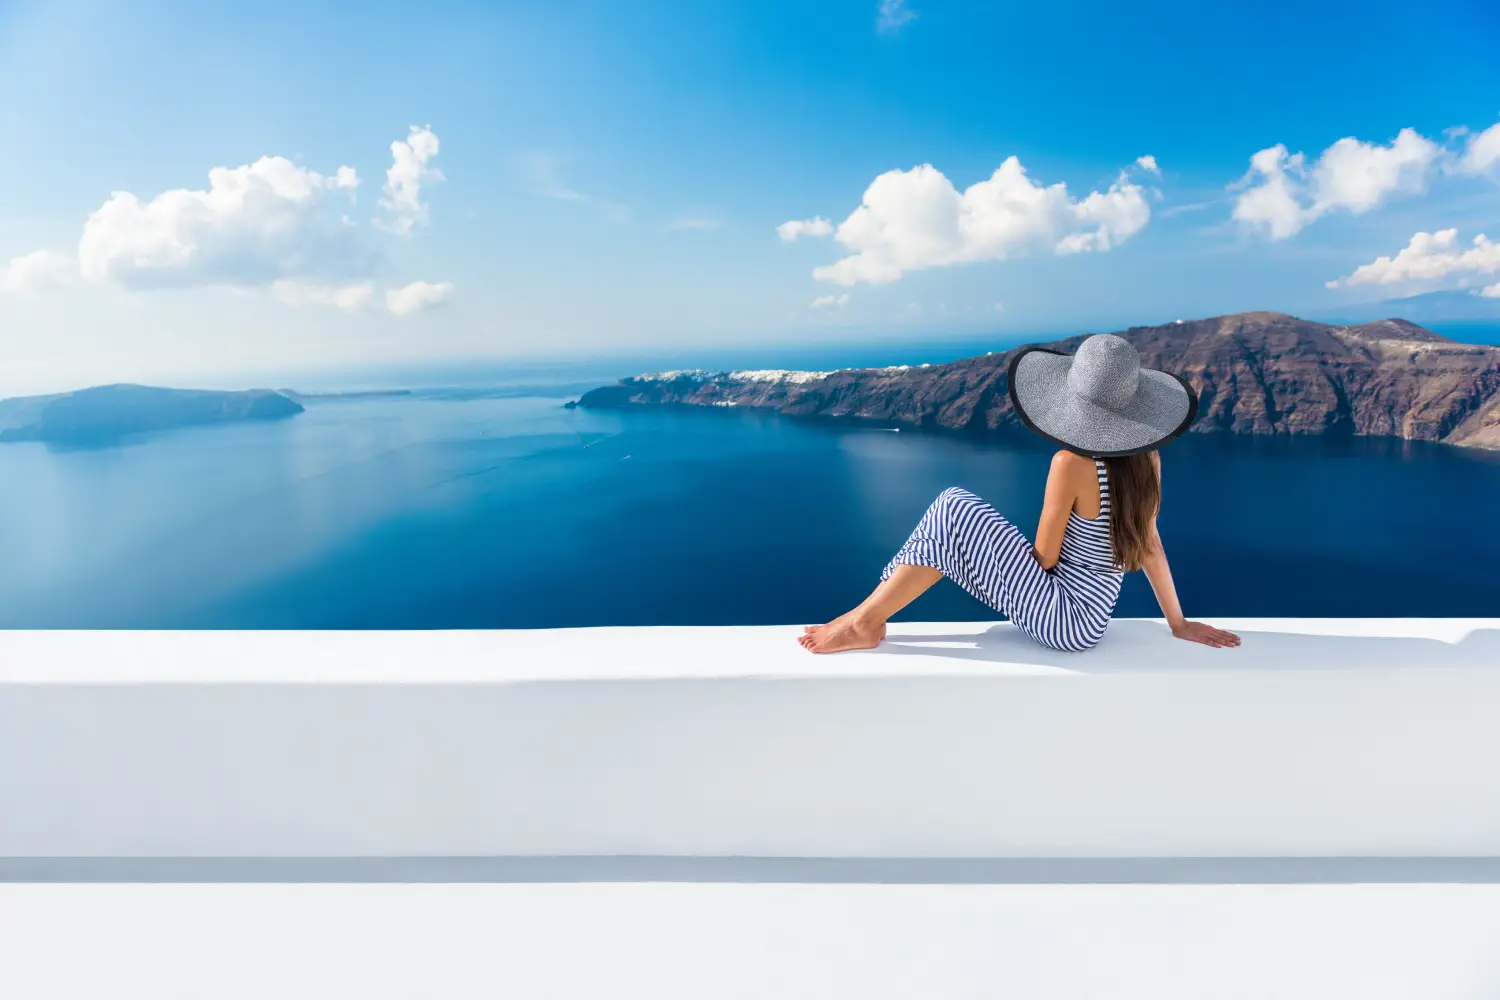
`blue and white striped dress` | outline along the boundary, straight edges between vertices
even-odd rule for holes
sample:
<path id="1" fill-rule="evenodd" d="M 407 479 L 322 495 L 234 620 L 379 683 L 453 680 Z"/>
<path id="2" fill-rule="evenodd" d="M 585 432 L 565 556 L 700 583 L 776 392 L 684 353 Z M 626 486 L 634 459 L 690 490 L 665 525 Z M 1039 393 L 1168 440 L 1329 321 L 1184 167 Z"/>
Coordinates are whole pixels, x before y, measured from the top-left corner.
<path id="1" fill-rule="evenodd" d="M 1109 530 L 1111 505 L 1105 463 L 1096 459 L 1101 511 L 1095 519 L 1085 519 L 1070 510 L 1057 565 L 1045 571 L 1034 556 L 1032 543 L 995 509 L 974 494 L 954 487 L 944 491 L 927 510 L 914 532 L 881 573 L 884 580 L 902 563 L 937 568 L 975 597 L 1003 614 L 1025 633 L 1045 646 L 1066 651 L 1083 651 L 1100 642 L 1115 606 L 1124 575 L 1116 566 Z"/>

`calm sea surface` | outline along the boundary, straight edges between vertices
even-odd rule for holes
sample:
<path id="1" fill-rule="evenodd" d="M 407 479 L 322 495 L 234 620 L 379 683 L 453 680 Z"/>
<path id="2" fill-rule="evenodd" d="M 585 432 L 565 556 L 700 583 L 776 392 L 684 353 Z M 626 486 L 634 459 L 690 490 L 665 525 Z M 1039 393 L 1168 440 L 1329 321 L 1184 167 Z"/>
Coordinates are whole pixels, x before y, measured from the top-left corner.
<path id="1" fill-rule="evenodd" d="M 600 378 L 564 383 L 537 370 L 487 387 L 418 391 L 411 396 L 321 401 L 289 421 L 180 430 L 101 449 L 61 451 L 30 443 L 0 446 L 0 627 L 419 628 L 811 622 L 837 614 L 861 598 L 934 495 L 951 484 L 975 490 L 1031 534 L 1038 514 L 1050 450 L 1027 435 L 988 440 L 795 420 L 735 411 L 570 412 L 560 405 Z M 1500 495 L 1500 457 L 1392 442 L 1189 437 L 1166 451 L 1162 531 L 1189 615 L 1474 616 L 1500 614 L 1500 535 L 1485 518 Z M 905 617 L 934 620 L 996 617 L 946 582 L 910 608 Z M 1142 576 L 1128 577 L 1119 613 L 1154 616 L 1157 610 Z"/>

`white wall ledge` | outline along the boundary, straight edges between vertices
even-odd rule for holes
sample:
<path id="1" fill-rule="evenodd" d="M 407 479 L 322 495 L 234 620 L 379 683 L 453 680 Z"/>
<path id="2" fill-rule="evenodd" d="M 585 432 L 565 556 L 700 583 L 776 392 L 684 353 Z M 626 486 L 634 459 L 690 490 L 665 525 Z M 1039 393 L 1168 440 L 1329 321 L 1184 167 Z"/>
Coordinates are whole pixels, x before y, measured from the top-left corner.
<path id="1" fill-rule="evenodd" d="M 1124 620 L 1090 654 L 1051 654 L 1000 625 L 901 625 L 881 651 L 814 658 L 795 646 L 793 628 L 559 630 L 542 632 L 307 633 L 0 632 L 0 858 L 279 858 L 612 856 L 893 858 L 1500 857 L 1500 807 L 1490 764 L 1500 758 L 1500 620 L 1215 621 L 1245 634 L 1240 650 L 1214 650 L 1172 640 L 1158 623 Z"/>
<path id="2" fill-rule="evenodd" d="M 1037 645 L 1006 623 L 905 623 L 892 625 L 890 640 L 877 649 L 814 658 L 792 642 L 800 627 L 624 627 L 496 631 L 0 631 L 0 684 L 276 683 L 281 684 L 380 683 L 409 684 L 698 678 L 985 677 L 1094 675 L 1170 671 L 1358 670 L 1444 666 L 1500 669 L 1500 619 L 1218 619 L 1212 623 L 1244 633 L 1248 642 L 1228 652 L 1172 639 L 1159 620 L 1123 619 L 1112 622 L 1101 645 L 1084 654 L 1056 652 Z"/>

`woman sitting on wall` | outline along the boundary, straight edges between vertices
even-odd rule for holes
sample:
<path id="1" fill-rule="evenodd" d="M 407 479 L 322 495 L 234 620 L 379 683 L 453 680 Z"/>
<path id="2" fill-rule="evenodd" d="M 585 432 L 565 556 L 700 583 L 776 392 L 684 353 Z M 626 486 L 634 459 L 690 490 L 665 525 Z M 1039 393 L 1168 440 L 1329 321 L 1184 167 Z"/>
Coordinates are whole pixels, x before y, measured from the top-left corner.
<path id="1" fill-rule="evenodd" d="M 952 488 L 941 493 L 882 573 L 882 581 L 861 605 L 825 625 L 809 626 L 799 640 L 810 652 L 823 653 L 874 647 L 885 637 L 887 620 L 946 575 L 1041 644 L 1058 650 L 1081 651 L 1098 644 L 1114 611 L 1125 572 L 1144 570 L 1174 636 L 1216 647 L 1238 646 L 1238 635 L 1184 618 L 1156 525 L 1161 498 L 1160 448 L 1187 430 L 1196 415 L 1197 395 L 1181 377 L 1141 366 L 1135 347 L 1120 336 L 1092 335 L 1071 356 L 1041 348 L 1023 349 L 1011 362 L 1008 386 L 1013 407 L 1026 426 L 1062 447 L 1051 462 L 1035 544 L 992 507 L 968 491 Z"/>

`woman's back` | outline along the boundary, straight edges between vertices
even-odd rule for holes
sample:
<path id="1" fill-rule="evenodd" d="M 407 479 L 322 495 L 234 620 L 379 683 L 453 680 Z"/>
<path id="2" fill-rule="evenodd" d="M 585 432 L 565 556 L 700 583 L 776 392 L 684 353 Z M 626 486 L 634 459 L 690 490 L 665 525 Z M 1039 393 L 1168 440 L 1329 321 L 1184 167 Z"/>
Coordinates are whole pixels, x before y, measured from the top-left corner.
<path id="1" fill-rule="evenodd" d="M 1079 620 L 1087 623 L 1088 635 L 1094 642 L 1100 636 L 1112 613 L 1123 582 L 1123 572 L 1119 569 L 1111 539 L 1111 521 L 1114 510 L 1104 461 L 1094 459 L 1094 476 L 1098 492 L 1098 515 L 1092 518 L 1083 517 L 1075 510 L 1069 512 L 1056 565 L 1049 575 L 1058 589 L 1065 594 Z M 1081 498 L 1085 502 L 1091 498 L 1085 493 Z"/>
<path id="2" fill-rule="evenodd" d="M 1097 516 L 1090 518 L 1082 517 L 1077 510 L 1070 511 L 1059 555 L 1059 563 L 1068 563 L 1099 572 L 1118 573 L 1110 532 L 1111 503 L 1106 465 L 1102 460 L 1094 459 L 1097 484 Z M 1083 497 L 1079 505 L 1083 506 L 1091 498 Z"/>

